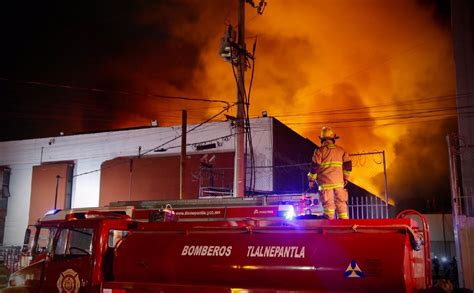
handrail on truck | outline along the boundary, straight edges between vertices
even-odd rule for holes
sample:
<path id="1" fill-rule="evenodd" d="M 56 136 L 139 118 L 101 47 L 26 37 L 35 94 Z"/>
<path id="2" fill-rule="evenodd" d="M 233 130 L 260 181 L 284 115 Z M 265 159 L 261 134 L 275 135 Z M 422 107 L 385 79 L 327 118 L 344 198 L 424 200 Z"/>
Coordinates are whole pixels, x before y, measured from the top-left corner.
<path id="1" fill-rule="evenodd" d="M 422 224 L 423 228 L 422 232 L 423 232 L 424 249 L 423 250 L 425 262 L 425 280 L 426 288 L 430 288 L 432 285 L 432 271 L 431 267 L 430 242 L 429 227 L 427 219 L 420 213 L 416 210 L 408 209 L 409 210 L 404 210 L 397 214 L 395 218 L 403 218 L 411 215 L 416 216 L 419 218 Z"/>

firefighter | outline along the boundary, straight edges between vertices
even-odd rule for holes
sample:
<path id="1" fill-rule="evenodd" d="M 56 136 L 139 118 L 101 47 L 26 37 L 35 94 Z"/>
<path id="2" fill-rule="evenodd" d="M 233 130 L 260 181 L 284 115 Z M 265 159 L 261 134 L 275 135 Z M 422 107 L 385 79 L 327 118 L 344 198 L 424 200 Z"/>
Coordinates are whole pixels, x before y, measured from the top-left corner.
<path id="1" fill-rule="evenodd" d="M 318 185 L 323 206 L 325 219 L 334 219 L 336 211 L 338 219 L 348 219 L 348 208 L 347 206 L 348 194 L 345 188 L 352 170 L 352 163 L 350 157 L 343 148 L 335 144 L 335 140 L 339 138 L 331 128 L 327 127 L 322 127 L 320 136 L 321 146 L 314 151 L 310 172 L 308 173 L 309 187 L 313 188 Z"/>

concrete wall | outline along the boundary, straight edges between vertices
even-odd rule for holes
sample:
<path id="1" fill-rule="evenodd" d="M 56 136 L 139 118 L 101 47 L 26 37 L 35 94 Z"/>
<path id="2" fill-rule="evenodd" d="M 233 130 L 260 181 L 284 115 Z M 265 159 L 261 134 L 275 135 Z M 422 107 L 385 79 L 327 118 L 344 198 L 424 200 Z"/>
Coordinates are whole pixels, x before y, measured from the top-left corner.
<path id="1" fill-rule="evenodd" d="M 254 150 L 254 156 L 256 169 L 255 170 L 255 191 L 274 191 L 273 180 L 273 171 L 270 167 L 274 164 L 273 149 L 273 139 L 272 124 L 273 118 L 261 118 L 259 119 L 251 119 L 250 123 L 252 131 L 252 138 Z M 247 189 L 250 184 L 251 173 L 249 169 L 247 168 L 246 177 L 246 183 Z M 250 165 L 249 157 L 247 157 L 247 167 L 249 167 Z"/>
<path id="2" fill-rule="evenodd" d="M 123 157 L 104 162 L 100 182 L 100 206 L 108 205 L 112 202 L 123 201 L 140 201 L 151 200 L 180 199 L 180 156 L 173 155 L 171 156 L 127 157 Z M 187 155 L 185 161 L 182 199 L 197 199 L 200 192 L 199 188 L 201 179 L 203 187 L 224 187 L 232 190 L 233 180 L 234 151 L 225 153 L 211 153 Z M 202 161 L 209 156 L 213 157 L 212 163 L 206 164 L 206 168 L 201 168 Z"/>
<path id="3" fill-rule="evenodd" d="M 23 241 L 23 234 L 28 222 L 28 216 L 30 212 L 30 203 L 33 167 L 49 162 L 70 161 L 74 163 L 71 207 L 75 208 L 99 206 L 100 180 L 102 163 L 120 157 L 138 156 L 140 148 L 142 153 L 157 147 L 163 148 L 164 152 L 150 152 L 144 156 L 175 156 L 180 154 L 180 139 L 172 140 L 181 134 L 181 126 L 178 127 L 159 127 L 86 134 L 4 142 L 0 142 L 0 166 L 6 166 L 11 168 L 10 189 L 5 227 L 4 245 L 20 245 Z M 187 154 L 200 154 L 216 152 L 228 153 L 234 151 L 233 127 L 230 121 L 208 123 L 188 133 L 186 143 L 191 144 L 227 137 L 220 140 L 215 149 L 198 151 L 190 144 L 187 148 Z M 272 165 L 271 126 L 271 118 L 251 119 L 253 141 L 257 165 Z M 272 172 L 267 170 L 257 170 L 257 180 L 256 189 L 272 191 Z M 188 125 L 188 130 L 192 129 L 195 125 Z"/>
<path id="4" fill-rule="evenodd" d="M 32 174 L 33 166 L 39 165 L 44 162 L 73 161 L 75 165 L 72 196 L 72 207 L 99 206 L 100 172 L 101 164 L 116 157 L 137 155 L 140 146 L 144 151 L 153 148 L 179 135 L 181 129 L 172 127 L 165 128 L 150 128 L 127 131 L 121 131 L 27 140 L 4 142 L 0 143 L 0 165 L 11 167 L 10 190 L 11 196 L 9 200 L 5 228 L 5 245 L 21 244 L 23 237 L 23 232 L 27 225 L 30 205 Z M 196 142 L 230 134 L 232 130 L 228 123 L 211 123 L 190 133 L 188 137 L 188 143 Z M 233 150 L 233 139 L 226 143 L 221 147 L 229 150 Z M 179 148 L 173 148 L 167 152 L 179 152 Z M 181 141 L 177 141 L 166 146 L 177 145 Z M 187 151 L 192 152 L 193 150 L 190 146 Z"/>
<path id="5" fill-rule="evenodd" d="M 428 222 L 430 231 L 431 251 L 432 257 L 436 257 L 442 262 L 449 262 L 455 254 L 454 234 L 452 218 L 452 214 L 424 214 L 424 215 Z"/>
<path id="6" fill-rule="evenodd" d="M 460 246 L 460 250 L 462 262 L 460 264 L 458 261 L 458 266 L 461 266 L 464 285 L 465 288 L 474 289 L 474 217 L 469 217 L 461 216 L 459 226 L 460 224 L 459 232 Z"/>

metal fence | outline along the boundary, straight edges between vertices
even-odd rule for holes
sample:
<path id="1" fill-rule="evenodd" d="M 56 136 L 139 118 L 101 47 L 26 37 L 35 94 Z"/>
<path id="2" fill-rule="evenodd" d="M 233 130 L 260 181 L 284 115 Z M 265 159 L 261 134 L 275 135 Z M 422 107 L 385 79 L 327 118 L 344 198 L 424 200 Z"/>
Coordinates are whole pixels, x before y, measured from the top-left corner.
<path id="1" fill-rule="evenodd" d="M 363 197 L 349 197 L 348 207 L 349 211 L 349 217 L 352 219 L 369 219 L 388 218 L 388 207 L 387 203 L 383 200 L 377 197 L 369 196 Z"/>
<path id="2" fill-rule="evenodd" d="M 356 184 L 348 186 L 349 196 L 349 209 L 350 217 L 359 219 L 374 218 L 388 218 L 389 207 L 388 188 L 385 153 L 384 151 L 375 151 L 373 152 L 367 152 L 350 154 L 353 168 L 351 177 L 354 179 L 354 182 L 363 182 L 358 185 Z"/>
<path id="3" fill-rule="evenodd" d="M 192 174 L 194 180 L 199 182 L 199 198 L 216 197 L 233 197 L 233 192 L 232 188 L 229 188 L 229 180 L 232 180 L 233 176 L 233 168 L 214 168 L 213 166 L 201 165 L 198 170 L 194 171 Z"/>
<path id="4" fill-rule="evenodd" d="M 0 259 L 3 259 L 4 264 L 7 266 L 10 272 L 14 272 L 20 268 L 21 250 L 21 246 L 0 246 Z"/>
<path id="5" fill-rule="evenodd" d="M 474 188 L 468 187 L 464 187 L 466 188 L 462 188 L 462 191 L 454 202 L 455 205 L 459 215 L 463 215 L 471 217 L 474 217 Z"/>
<path id="6" fill-rule="evenodd" d="M 387 177 L 386 173 L 385 152 L 383 151 L 350 154 L 353 167 L 352 175 L 356 182 L 364 182 L 359 185 L 350 182 L 347 187 L 349 195 L 348 205 L 350 217 L 359 219 L 372 218 L 388 218 L 389 213 Z M 199 182 L 199 198 L 220 197 L 232 197 L 233 193 L 232 189 L 229 185 L 229 181 L 233 181 L 233 168 L 223 168 L 202 166 L 193 173 L 194 180 Z M 282 180 L 289 178 L 300 178 L 294 183 L 301 186 L 301 195 L 307 190 L 307 174 L 310 167 L 310 163 L 296 163 L 276 166 L 256 166 L 257 174 L 263 170 L 273 170 L 273 177 L 278 169 L 278 174 L 286 174 Z M 272 176 L 266 177 L 257 175 L 256 180 L 273 180 Z M 365 184 L 370 184 L 372 188 L 366 187 Z M 296 172 L 297 176 L 293 176 Z M 286 194 L 289 192 L 282 192 Z"/>

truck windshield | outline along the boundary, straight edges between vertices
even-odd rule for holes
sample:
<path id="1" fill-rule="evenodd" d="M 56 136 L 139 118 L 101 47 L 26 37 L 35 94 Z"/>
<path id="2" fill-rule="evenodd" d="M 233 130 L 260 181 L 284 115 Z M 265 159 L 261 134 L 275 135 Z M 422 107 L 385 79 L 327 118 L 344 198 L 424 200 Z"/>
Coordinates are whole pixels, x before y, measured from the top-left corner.
<path id="1" fill-rule="evenodd" d="M 33 246 L 32 248 L 35 249 L 31 252 L 34 254 L 40 254 L 51 250 L 53 239 L 57 229 L 54 227 L 41 227 L 38 234 L 38 239 L 37 237 L 36 244 L 31 238 L 30 243 L 30 247 Z M 31 233 L 32 236 L 35 233 Z"/>
<path id="2" fill-rule="evenodd" d="M 73 256 L 90 255 L 92 250 L 92 241 L 94 229 L 90 228 L 70 228 L 70 229 L 62 229 L 55 249 L 55 257 L 68 256 Z"/>

